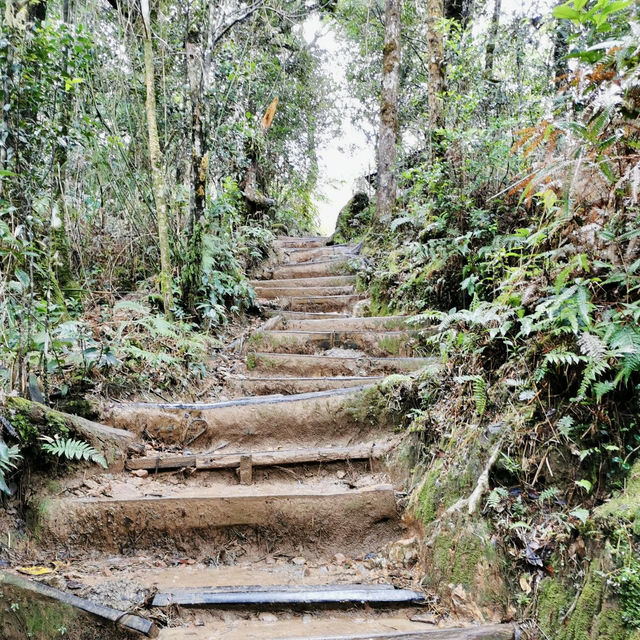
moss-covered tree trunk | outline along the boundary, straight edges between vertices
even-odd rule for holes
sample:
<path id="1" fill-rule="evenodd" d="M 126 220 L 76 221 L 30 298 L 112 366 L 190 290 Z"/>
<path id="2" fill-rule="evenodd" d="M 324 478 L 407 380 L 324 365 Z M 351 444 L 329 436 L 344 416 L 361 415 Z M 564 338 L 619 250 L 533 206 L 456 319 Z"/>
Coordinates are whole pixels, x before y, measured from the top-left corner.
<path id="1" fill-rule="evenodd" d="M 427 43 L 429 60 L 428 65 L 428 89 L 429 127 L 433 136 L 436 131 L 444 128 L 444 116 L 442 102 L 442 96 L 445 87 L 444 64 L 444 47 L 443 36 L 439 26 L 444 16 L 444 5 L 443 0 L 427 0 L 426 6 L 427 14 Z"/>
<path id="2" fill-rule="evenodd" d="M 155 203 L 160 254 L 160 283 L 165 315 L 170 316 L 173 305 L 172 284 L 167 205 L 167 185 L 163 170 L 163 160 L 160 148 L 157 124 L 152 38 L 149 0 L 140 0 L 143 22 L 143 39 L 146 94 L 146 111 L 148 130 L 148 148 L 151 167 L 153 196 Z"/>
<path id="3" fill-rule="evenodd" d="M 495 49 L 499 26 L 499 22 L 501 10 L 501 0 L 494 0 L 494 9 L 488 35 L 485 60 L 485 76 L 489 79 L 492 77 L 494 64 L 495 53 Z"/>
<path id="4" fill-rule="evenodd" d="M 385 21 L 385 37 L 384 44 L 380 125 L 378 147 L 377 200 L 377 218 L 383 221 L 389 219 L 396 205 L 397 191 L 397 179 L 395 169 L 397 154 L 398 122 L 398 107 L 399 95 L 401 46 L 400 42 L 401 28 L 401 0 L 386 0 Z"/>

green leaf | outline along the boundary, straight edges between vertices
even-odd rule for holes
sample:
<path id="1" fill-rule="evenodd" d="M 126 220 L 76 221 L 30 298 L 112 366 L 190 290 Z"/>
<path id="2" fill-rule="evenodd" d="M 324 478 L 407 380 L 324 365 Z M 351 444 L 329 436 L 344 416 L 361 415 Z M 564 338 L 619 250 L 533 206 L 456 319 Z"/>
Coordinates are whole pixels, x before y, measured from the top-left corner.
<path id="1" fill-rule="evenodd" d="M 556 7 L 552 12 L 553 16 L 558 19 L 563 19 L 578 20 L 581 16 L 580 12 L 573 8 L 567 4 Z"/>
<path id="2" fill-rule="evenodd" d="M 570 512 L 570 515 L 580 520 L 584 526 L 589 516 L 589 510 L 582 508 L 577 508 Z"/>
<path id="3" fill-rule="evenodd" d="M 576 485 L 584 489 L 588 493 L 590 493 L 592 488 L 592 483 L 589 481 L 585 479 L 581 479 L 581 480 L 575 482 Z"/>

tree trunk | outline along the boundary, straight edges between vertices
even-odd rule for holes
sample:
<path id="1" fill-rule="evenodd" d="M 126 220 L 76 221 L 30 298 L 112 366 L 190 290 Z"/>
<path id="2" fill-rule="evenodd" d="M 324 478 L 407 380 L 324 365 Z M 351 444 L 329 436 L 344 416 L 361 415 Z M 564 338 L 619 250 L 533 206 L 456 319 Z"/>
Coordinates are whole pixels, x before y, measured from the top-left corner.
<path id="1" fill-rule="evenodd" d="M 444 7 L 443 0 L 427 0 L 427 42 L 429 58 L 428 70 L 429 76 L 428 89 L 429 122 L 432 138 L 437 130 L 444 128 L 444 116 L 442 102 L 442 97 L 445 87 L 444 64 L 444 42 L 442 33 L 439 28 L 439 24 L 444 16 Z"/>
<path id="2" fill-rule="evenodd" d="M 401 0 L 386 0 L 385 23 L 385 38 L 384 43 L 380 126 L 378 146 L 377 207 L 377 216 L 378 220 L 384 221 L 389 219 L 396 205 L 397 191 L 397 179 L 395 171 L 397 152 L 399 84 L 401 51 L 400 46 L 401 18 Z"/>
<path id="3" fill-rule="evenodd" d="M 182 305 L 187 310 L 194 314 L 197 292 L 200 285 L 202 259 L 202 220 L 204 215 L 206 199 L 206 187 L 208 171 L 208 154 L 205 150 L 205 142 L 203 122 L 204 114 L 203 96 L 204 82 L 204 64 L 200 40 L 200 32 L 190 29 L 185 43 L 186 67 L 190 93 L 191 111 L 191 178 L 190 211 L 188 227 L 187 255 L 183 266 L 181 288 Z"/>
<path id="4" fill-rule="evenodd" d="M 569 52 L 569 46 L 568 42 L 570 26 L 569 21 L 563 20 L 556 21 L 554 36 L 553 63 L 553 79 L 558 89 L 565 85 L 569 71 L 567 56 Z"/>
<path id="5" fill-rule="evenodd" d="M 53 193 L 53 206 L 57 208 L 56 222 L 52 230 L 52 242 L 55 259 L 53 266 L 55 277 L 61 293 L 61 301 L 64 307 L 64 295 L 74 297 L 78 296 L 80 290 L 78 285 L 74 280 L 72 270 L 70 241 L 67 232 L 67 224 L 65 193 L 68 150 L 69 125 L 71 118 L 71 94 L 66 88 L 69 52 L 69 47 L 65 45 L 62 52 L 63 59 L 60 86 L 60 113 L 59 111 L 60 132 L 54 152 Z M 71 22 L 70 0 L 63 0 L 63 21 L 67 30 Z"/>
<path id="6" fill-rule="evenodd" d="M 160 256 L 160 283 L 165 315 L 170 316 L 173 305 L 171 268 L 167 206 L 166 196 L 167 188 L 166 181 L 163 170 L 163 160 L 158 137 L 152 39 L 149 0 L 141 0 L 141 7 L 143 22 L 143 38 L 146 92 L 146 112 L 148 128 L 148 146 L 152 177 L 152 187 L 156 210 Z"/>
<path id="7" fill-rule="evenodd" d="M 488 34 L 488 38 L 486 47 L 485 70 L 485 76 L 487 79 L 491 79 L 493 75 L 493 71 L 495 54 L 495 49 L 499 26 L 499 22 L 501 10 L 501 0 L 495 0 L 494 5 L 494 10 Z"/>

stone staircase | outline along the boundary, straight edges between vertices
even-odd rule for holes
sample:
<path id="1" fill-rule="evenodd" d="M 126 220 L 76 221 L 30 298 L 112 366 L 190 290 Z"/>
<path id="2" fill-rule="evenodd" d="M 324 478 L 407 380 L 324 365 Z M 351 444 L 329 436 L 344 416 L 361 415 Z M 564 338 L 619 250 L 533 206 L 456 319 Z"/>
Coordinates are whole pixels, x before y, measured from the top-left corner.
<path id="1" fill-rule="evenodd" d="M 55 498 L 43 512 L 41 534 L 67 550 L 85 594 L 115 607 L 159 620 L 163 639 L 405 639 L 512 639 L 513 627 L 501 625 L 443 629 L 432 625 L 419 584 L 420 574 L 408 563 L 395 566 L 384 551 L 388 544 L 407 535 L 398 512 L 396 490 L 390 480 L 384 459 L 398 441 L 393 424 L 369 418 L 365 410 L 369 391 L 382 377 L 395 372 L 410 372 L 432 363 L 428 358 L 415 357 L 413 333 L 404 317 L 351 317 L 352 308 L 360 299 L 352 273 L 355 246 L 326 246 L 326 238 L 284 238 L 277 240 L 278 262 L 252 283 L 271 317 L 243 343 L 244 366 L 227 380 L 227 400 L 213 403 L 140 403 L 116 405 L 109 414 L 110 425 L 136 433 L 149 444 L 126 462 L 126 468 L 101 480 L 97 478 Z"/>

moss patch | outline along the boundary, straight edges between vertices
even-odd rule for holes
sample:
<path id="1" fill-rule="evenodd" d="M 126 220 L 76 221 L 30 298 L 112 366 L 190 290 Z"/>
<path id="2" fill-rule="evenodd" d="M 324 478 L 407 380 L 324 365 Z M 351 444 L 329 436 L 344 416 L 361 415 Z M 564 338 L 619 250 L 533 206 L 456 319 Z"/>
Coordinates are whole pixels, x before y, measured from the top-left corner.
<path id="1" fill-rule="evenodd" d="M 635 536 L 640 536 L 640 461 L 637 461 L 630 471 L 628 476 L 625 490 L 617 494 L 608 502 L 595 509 L 594 516 L 595 521 L 609 529 L 614 529 L 618 524 L 630 525 Z"/>

